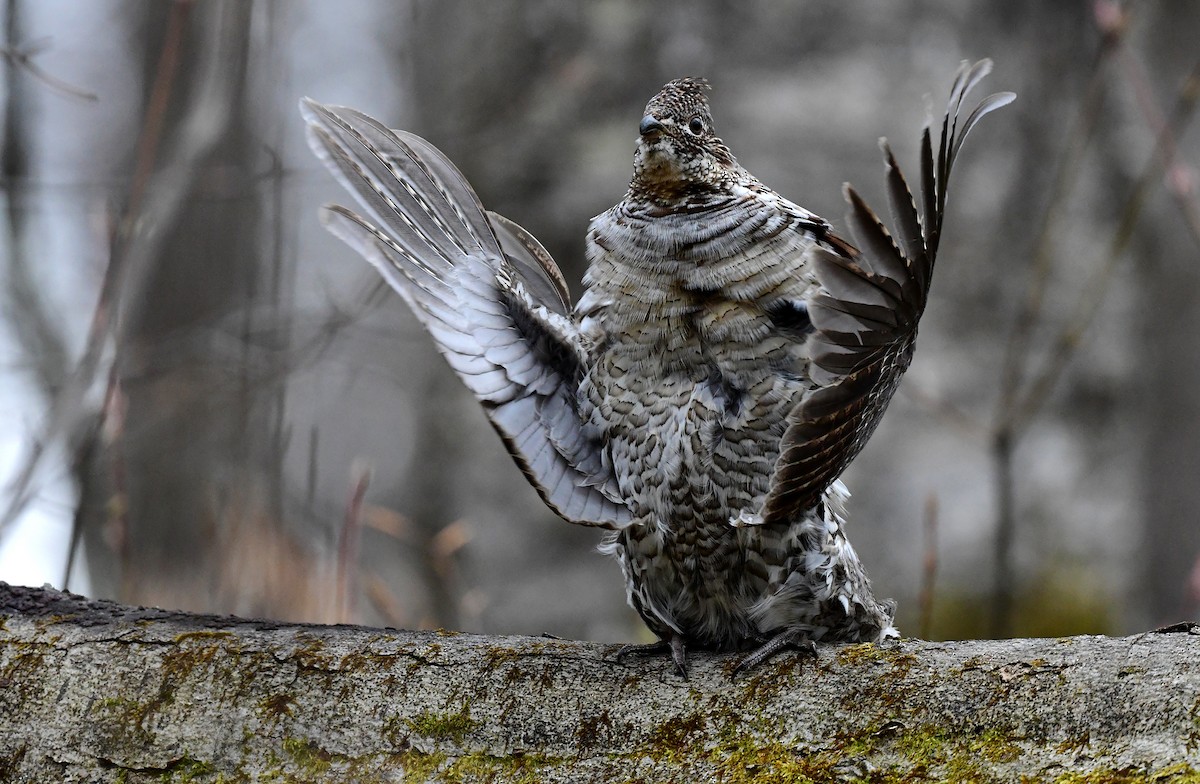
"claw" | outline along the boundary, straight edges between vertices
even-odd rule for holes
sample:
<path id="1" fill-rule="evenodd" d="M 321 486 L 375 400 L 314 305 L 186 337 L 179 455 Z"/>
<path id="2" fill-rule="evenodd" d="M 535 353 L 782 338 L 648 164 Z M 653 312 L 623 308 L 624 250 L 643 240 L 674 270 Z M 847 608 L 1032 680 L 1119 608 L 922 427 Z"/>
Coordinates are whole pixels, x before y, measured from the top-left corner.
<path id="1" fill-rule="evenodd" d="M 620 663 L 626 656 L 633 655 L 642 656 L 670 652 L 675 668 L 676 675 L 687 680 L 686 653 L 686 646 L 683 636 L 673 633 L 668 639 L 661 639 L 653 643 L 624 645 L 616 654 L 615 660 Z"/>
<path id="2" fill-rule="evenodd" d="M 780 652 L 787 649 L 793 649 L 806 656 L 817 657 L 817 649 L 814 641 L 800 630 L 792 628 L 783 630 L 746 656 L 734 667 L 734 675 L 753 668 Z"/>

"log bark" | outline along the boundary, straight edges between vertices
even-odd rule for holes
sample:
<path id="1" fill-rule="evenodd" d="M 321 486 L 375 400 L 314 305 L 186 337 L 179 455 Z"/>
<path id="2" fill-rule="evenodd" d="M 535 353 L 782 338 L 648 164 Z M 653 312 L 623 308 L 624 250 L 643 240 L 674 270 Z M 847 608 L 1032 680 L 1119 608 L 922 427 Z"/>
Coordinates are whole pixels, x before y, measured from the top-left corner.
<path id="1" fill-rule="evenodd" d="M 0 782 L 67 782 L 500 782 L 1089 781 L 1200 781 L 1200 626 L 1187 624 L 1137 636 L 822 646 L 816 659 L 789 653 L 734 678 L 735 655 L 695 653 L 688 681 L 676 677 L 665 657 L 615 663 L 616 646 L 559 640 L 279 623 L 130 607 L 50 590 L 0 585 Z"/>

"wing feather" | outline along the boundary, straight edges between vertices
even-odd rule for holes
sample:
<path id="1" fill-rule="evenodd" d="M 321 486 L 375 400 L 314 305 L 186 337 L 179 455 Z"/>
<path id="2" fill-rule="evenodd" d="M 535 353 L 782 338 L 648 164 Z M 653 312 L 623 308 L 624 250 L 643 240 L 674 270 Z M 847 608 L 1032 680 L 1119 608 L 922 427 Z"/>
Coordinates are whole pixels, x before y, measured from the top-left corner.
<path id="1" fill-rule="evenodd" d="M 323 209 L 322 218 L 328 229 L 367 259 L 412 309 L 450 365 L 481 403 L 518 465 L 548 505 L 569 522 L 613 528 L 628 524 L 632 514 L 620 498 L 600 445 L 585 435 L 574 400 L 585 354 L 576 324 L 568 317 L 566 285 L 548 253 L 522 227 L 484 210 L 472 188 L 448 159 L 421 137 L 389 129 L 364 113 L 305 100 L 302 104 L 311 148 L 362 206 L 363 216 L 337 205 Z"/>

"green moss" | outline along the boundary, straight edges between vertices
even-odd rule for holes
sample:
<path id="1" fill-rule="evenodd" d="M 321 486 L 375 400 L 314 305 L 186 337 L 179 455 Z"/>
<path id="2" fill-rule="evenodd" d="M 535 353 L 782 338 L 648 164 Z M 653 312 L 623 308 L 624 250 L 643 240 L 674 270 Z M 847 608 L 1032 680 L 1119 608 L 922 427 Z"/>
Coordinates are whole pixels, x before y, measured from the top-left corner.
<path id="1" fill-rule="evenodd" d="M 214 784 L 225 784 L 229 782 L 247 780 L 243 775 L 229 780 L 224 774 L 218 773 L 212 764 L 185 755 L 162 769 L 141 769 L 117 768 L 115 778 L 116 784 L 126 784 L 132 780 L 139 781 L 157 780 L 163 784 L 187 784 L 191 782 L 214 782 Z"/>
<path id="2" fill-rule="evenodd" d="M 284 716 L 292 717 L 292 707 L 297 703 L 292 695 L 284 694 L 273 694 L 259 700 L 257 712 L 259 716 L 269 721 L 277 720 Z"/>
<path id="3" fill-rule="evenodd" d="M 827 751 L 806 754 L 788 748 L 778 741 L 762 743 L 743 738 L 738 740 L 727 740 L 709 751 L 707 759 L 716 769 L 716 779 L 727 784 L 806 784 L 835 780 L 835 769 L 841 758 L 840 754 Z"/>
<path id="4" fill-rule="evenodd" d="M 190 632 L 178 635 L 176 645 L 167 650 L 162 656 L 159 671 L 162 680 L 157 694 L 144 704 L 143 717 L 148 716 L 175 702 L 176 692 L 180 684 L 210 679 L 219 682 L 244 683 L 246 678 L 251 677 L 253 671 L 236 657 L 229 654 L 237 651 L 236 643 L 231 646 L 226 641 L 227 634 L 215 632 Z M 218 641 L 199 644 L 198 640 Z M 206 674 L 197 675 L 198 671 Z"/>
<path id="5" fill-rule="evenodd" d="M 409 727 L 416 734 L 435 740 L 450 740 L 461 745 L 467 735 L 479 727 L 482 723 L 471 719 L 468 706 L 465 702 L 457 713 L 437 713 L 427 712 L 406 721 Z"/>
<path id="6" fill-rule="evenodd" d="M 943 730 L 929 725 L 925 725 L 913 731 L 905 732 L 898 736 L 894 745 L 896 750 L 908 761 L 922 765 L 940 762 L 943 757 L 947 736 Z"/>
<path id="7" fill-rule="evenodd" d="M 452 758 L 441 752 L 424 753 L 411 750 L 395 757 L 404 770 L 404 780 L 415 782 L 432 780 L 454 784 L 466 784 L 501 781 L 517 784 L 536 784 L 544 778 L 545 769 L 549 766 L 563 767 L 569 764 L 568 760 L 554 758 L 538 754 L 517 754 L 501 757 L 478 753 Z"/>
<path id="8" fill-rule="evenodd" d="M 160 777 L 161 781 L 181 784 L 211 777 L 216 769 L 210 764 L 186 756 L 171 765 Z"/>
<path id="9" fill-rule="evenodd" d="M 296 766 L 309 775 L 325 773 L 329 768 L 333 756 L 311 741 L 292 737 L 283 739 L 282 747 Z"/>
<path id="10" fill-rule="evenodd" d="M 1190 765 L 1182 763 L 1152 771 L 1147 771 L 1131 767 L 1119 769 L 1096 769 L 1087 773 L 1073 772 L 1063 774 L 1054 779 L 1054 784 L 1167 784 L 1200 784 L 1200 773 Z"/>
<path id="11" fill-rule="evenodd" d="M 46 655 L 41 645 L 21 642 L 16 643 L 5 641 L 4 646 L 12 651 L 8 658 L 8 662 L 0 671 L 0 692 L 8 697 L 16 696 L 19 705 L 39 691 L 41 680 L 38 675 L 44 665 Z"/>
<path id="12" fill-rule="evenodd" d="M 914 654 L 903 651 L 899 646 L 892 644 L 862 643 L 843 646 L 837 650 L 836 659 L 839 665 L 851 667 L 859 667 L 875 663 L 886 663 L 892 665 L 892 672 L 888 674 L 903 678 L 918 661 Z"/>
<path id="13" fill-rule="evenodd" d="M 489 645 L 485 653 L 485 659 L 489 669 L 494 670 L 500 665 L 517 661 L 523 655 L 518 650 L 509 647 L 494 645 Z"/>
<path id="14" fill-rule="evenodd" d="M 447 762 L 447 755 L 441 752 L 425 753 L 414 750 L 410 750 L 395 757 L 399 762 L 404 771 L 404 781 L 421 782 L 429 781 L 444 768 Z"/>
<path id="15" fill-rule="evenodd" d="M 154 744 L 156 740 L 154 733 L 146 729 L 145 722 L 146 716 L 162 703 L 157 701 L 150 703 L 142 703 L 131 699 L 119 697 L 108 697 L 100 700 L 93 705 L 92 709 L 97 715 L 95 723 L 99 736 L 118 748 L 130 747 L 139 748 Z"/>
<path id="16" fill-rule="evenodd" d="M 185 641 L 198 639 L 203 640 L 236 640 L 237 638 L 235 634 L 227 630 L 198 630 L 194 631 L 184 632 L 174 636 L 175 643 L 184 643 Z"/>
<path id="17" fill-rule="evenodd" d="M 15 781 L 19 769 L 27 753 L 28 747 L 24 744 L 15 749 L 8 755 L 0 756 L 0 781 Z"/>
<path id="18" fill-rule="evenodd" d="M 754 741 L 753 737 L 772 737 L 770 732 L 746 732 L 747 727 L 727 727 L 705 755 L 717 771 L 716 779 L 723 782 L 822 782 L 847 779 L 858 769 L 872 771 L 866 779 L 874 784 L 900 784 L 904 782 L 933 781 L 981 784 L 997 779 L 988 772 L 991 765 L 1015 761 L 1021 753 L 1020 745 L 998 729 L 976 734 L 953 733 L 931 724 L 908 729 L 897 723 L 889 723 L 880 728 L 840 738 L 829 747 L 810 750 L 789 748 L 776 741 Z"/>
<path id="19" fill-rule="evenodd" d="M 910 671 L 918 662 L 918 657 L 896 645 L 866 643 L 844 646 L 839 649 L 835 657 L 839 666 L 864 670 L 863 677 L 855 679 L 850 689 L 843 693 L 840 699 L 845 710 L 860 714 L 892 717 L 903 714 L 914 691 L 920 687 L 908 676 Z"/>
<path id="20" fill-rule="evenodd" d="M 384 719 L 382 730 L 382 737 L 394 748 L 406 748 L 407 744 L 408 726 L 406 721 L 396 714 L 392 714 Z"/>
<path id="21" fill-rule="evenodd" d="M 884 661 L 886 657 L 884 650 L 881 646 L 875 643 L 863 643 L 842 646 L 837 652 L 836 659 L 839 664 L 846 666 L 859 666 L 863 664 Z"/>
<path id="22" fill-rule="evenodd" d="M 1055 747 L 1055 751 L 1061 754 L 1079 754 L 1089 747 L 1090 743 L 1090 732 L 1086 731 L 1080 735 L 1070 737 L 1061 742 Z"/>
<path id="23" fill-rule="evenodd" d="M 656 726 L 650 733 L 649 744 L 646 748 L 647 755 L 659 761 L 682 762 L 696 755 L 703 747 L 707 738 L 705 717 L 697 712 L 686 716 L 672 718 Z"/>
<path id="24" fill-rule="evenodd" d="M 324 652 L 325 645 L 322 639 L 310 635 L 298 634 L 297 640 L 305 643 L 290 656 L 299 668 L 311 670 L 331 670 L 334 666 L 333 658 L 328 654 Z"/>
<path id="25" fill-rule="evenodd" d="M 975 739 L 968 744 L 971 751 L 978 754 L 990 762 L 999 764 L 1013 762 L 1020 758 L 1022 751 L 1021 747 L 1014 742 L 1008 734 L 996 729 L 989 729 L 984 731 Z"/>
<path id="26" fill-rule="evenodd" d="M 984 782 L 994 780 L 987 771 L 991 765 L 1013 762 L 1021 756 L 1022 750 L 1012 735 L 1004 730 L 993 728 L 977 733 L 949 731 L 938 725 L 926 724 L 909 729 L 900 729 L 889 739 L 881 738 L 876 742 L 877 750 L 888 749 L 896 753 L 902 760 L 901 764 L 893 766 L 891 773 L 897 781 L 910 781 L 932 769 L 942 771 L 939 780 L 951 782 Z"/>
<path id="27" fill-rule="evenodd" d="M 548 765 L 565 762 L 536 754 L 527 754 L 504 757 L 498 757 L 482 754 L 471 754 L 457 759 L 445 767 L 442 773 L 444 780 L 452 782 L 495 781 L 497 775 L 503 775 L 503 780 L 520 784 L 535 784 L 542 780 L 541 772 Z"/>
<path id="28" fill-rule="evenodd" d="M 1189 754 L 1195 753 L 1200 746 L 1200 698 L 1198 696 L 1189 710 L 1189 716 L 1191 725 L 1187 733 L 1185 745 Z"/>
<path id="29" fill-rule="evenodd" d="M 1160 770 L 1152 774 L 1152 781 L 1159 782 L 1170 782 L 1174 784 L 1200 784 L 1200 771 L 1185 763 L 1181 763 Z"/>

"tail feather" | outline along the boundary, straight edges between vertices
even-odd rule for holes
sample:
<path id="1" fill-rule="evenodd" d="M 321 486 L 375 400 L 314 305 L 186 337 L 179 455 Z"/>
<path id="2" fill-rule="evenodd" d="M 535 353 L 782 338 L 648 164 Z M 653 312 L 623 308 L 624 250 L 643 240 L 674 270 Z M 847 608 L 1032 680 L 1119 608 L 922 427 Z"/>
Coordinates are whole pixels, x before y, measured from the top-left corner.
<path id="1" fill-rule="evenodd" d="M 941 235 L 950 173 L 966 136 L 985 115 L 1014 100 L 1013 93 L 999 93 L 986 97 L 969 115 L 959 131 L 958 118 L 967 95 L 991 70 L 990 59 L 964 65 L 955 74 L 935 157 L 929 125 L 923 131 L 920 156 L 922 202 L 919 214 L 910 188 L 885 140 L 881 144 L 885 165 L 885 181 L 896 239 L 855 190 L 847 185 L 848 223 L 861 251 L 837 253 L 838 245 L 814 253 L 813 268 L 821 288 L 808 307 L 814 331 L 809 339 L 810 379 L 816 387 L 803 395 L 789 415 L 771 487 L 760 515 L 765 522 L 788 520 L 819 503 L 827 489 L 863 447 L 877 425 L 911 359 L 919 320 L 924 310 Z"/>
<path id="2" fill-rule="evenodd" d="M 886 180 L 890 210 L 901 254 L 904 259 L 910 260 L 913 276 L 900 276 L 906 289 L 915 288 L 916 292 L 905 292 L 909 297 L 929 287 L 928 269 L 924 259 L 926 248 L 921 222 L 913 196 L 906 179 L 897 164 L 893 152 L 885 140 L 881 140 L 881 149 L 884 154 L 886 166 Z"/>

